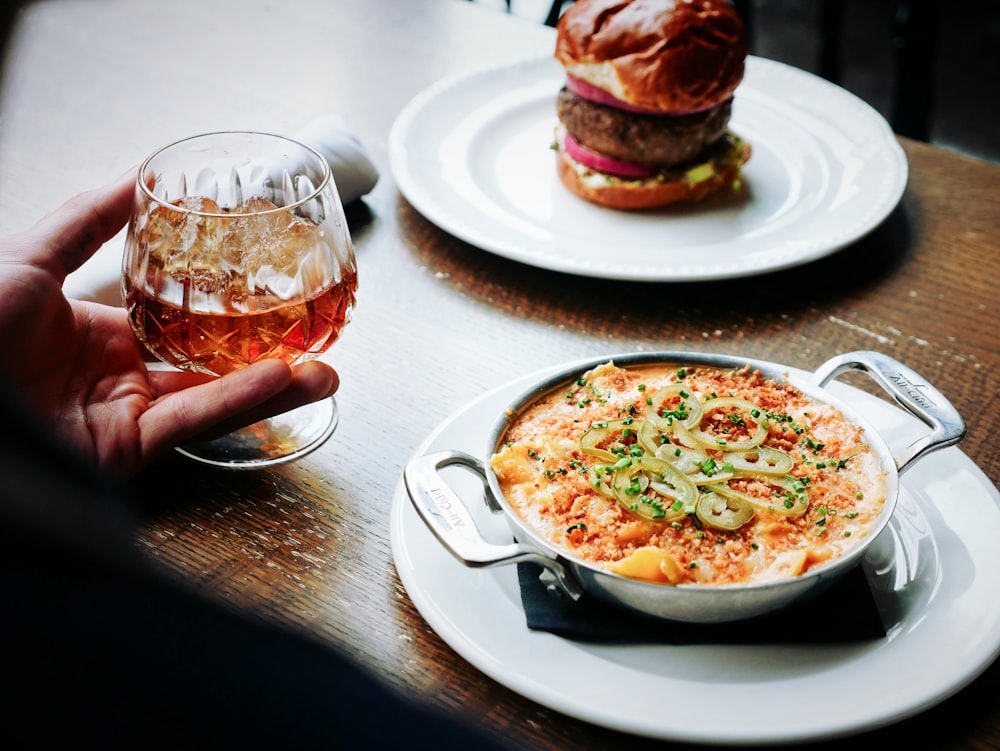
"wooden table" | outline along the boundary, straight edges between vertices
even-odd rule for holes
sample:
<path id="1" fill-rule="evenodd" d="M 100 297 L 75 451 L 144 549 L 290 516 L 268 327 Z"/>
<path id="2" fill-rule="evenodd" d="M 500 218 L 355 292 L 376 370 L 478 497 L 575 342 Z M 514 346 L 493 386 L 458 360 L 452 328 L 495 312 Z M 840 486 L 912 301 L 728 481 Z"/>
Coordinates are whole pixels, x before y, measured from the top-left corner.
<path id="1" fill-rule="evenodd" d="M 0 233 L 20 229 L 75 192 L 112 180 L 164 142 L 198 131 L 231 128 L 291 131 L 322 112 L 340 112 L 368 145 L 383 175 L 375 190 L 350 216 L 362 283 L 356 317 L 329 356 L 342 375 L 340 427 L 325 447 L 296 464 L 261 473 L 219 473 L 168 457 L 134 481 L 146 516 L 139 542 L 166 569 L 254 617 L 298 628 L 347 651 L 402 691 L 454 712 L 468 712 L 520 749 L 675 748 L 669 743 L 640 739 L 573 720 L 523 698 L 470 667 L 430 629 L 412 604 L 393 567 L 388 518 L 403 465 L 434 427 L 472 400 L 513 378 L 570 360 L 629 350 L 674 349 L 721 352 L 815 368 L 834 353 L 877 348 L 910 365 L 938 387 L 968 420 L 968 434 L 961 448 L 993 481 L 1000 477 L 1000 306 L 996 289 L 1000 271 L 1000 167 L 903 139 L 911 176 L 901 204 L 872 235 L 822 261 L 767 276 L 763 282 L 781 296 L 754 296 L 745 281 L 652 285 L 571 277 L 518 264 L 459 242 L 421 217 L 399 194 L 389 169 L 386 141 L 396 113 L 415 93 L 455 70 L 550 52 L 553 30 L 457 0 L 315 0 L 177 0 L 170 4 L 121 0 L 34 3 L 22 12 L 8 55 L 0 114 Z M 1000 744 L 1000 666 L 995 664 L 960 694 L 913 718 L 871 733 L 868 739 L 899 748 L 996 749 Z"/>

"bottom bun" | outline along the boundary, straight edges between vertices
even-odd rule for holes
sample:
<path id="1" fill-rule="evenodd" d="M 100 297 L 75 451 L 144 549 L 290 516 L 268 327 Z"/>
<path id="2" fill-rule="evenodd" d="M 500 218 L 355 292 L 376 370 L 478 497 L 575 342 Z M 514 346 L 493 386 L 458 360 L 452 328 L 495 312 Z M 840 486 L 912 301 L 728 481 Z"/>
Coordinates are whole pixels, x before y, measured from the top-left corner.
<path id="1" fill-rule="evenodd" d="M 750 144 L 730 132 L 708 149 L 703 160 L 663 171 L 656 176 L 642 179 L 626 178 L 599 172 L 576 161 L 564 151 L 561 138 L 556 138 L 557 170 L 560 180 L 572 192 L 588 201 L 615 209 L 632 210 L 655 208 L 678 202 L 697 202 L 726 188 L 739 189 L 742 165 L 750 159 L 751 149 Z"/>

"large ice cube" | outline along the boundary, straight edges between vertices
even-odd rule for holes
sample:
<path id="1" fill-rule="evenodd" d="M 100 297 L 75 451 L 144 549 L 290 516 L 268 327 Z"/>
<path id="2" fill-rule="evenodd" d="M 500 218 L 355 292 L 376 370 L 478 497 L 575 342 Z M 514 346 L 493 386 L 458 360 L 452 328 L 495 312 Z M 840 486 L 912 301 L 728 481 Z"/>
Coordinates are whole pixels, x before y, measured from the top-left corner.
<path id="1" fill-rule="evenodd" d="M 239 245 L 250 294 L 259 289 L 266 290 L 283 299 L 290 299 L 303 293 L 297 280 L 300 263 L 314 252 L 317 236 L 316 228 L 309 222 L 288 211 L 280 210 L 270 201 L 261 197 L 251 197 L 235 213 L 241 215 L 232 219 L 227 231 L 227 244 Z"/>

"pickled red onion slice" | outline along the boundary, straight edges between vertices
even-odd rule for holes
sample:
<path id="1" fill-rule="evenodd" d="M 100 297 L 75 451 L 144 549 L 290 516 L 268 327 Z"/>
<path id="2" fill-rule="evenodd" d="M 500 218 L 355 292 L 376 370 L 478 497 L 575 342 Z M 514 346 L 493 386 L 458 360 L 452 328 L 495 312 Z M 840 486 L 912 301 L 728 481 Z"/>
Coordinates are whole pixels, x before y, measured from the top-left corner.
<path id="1" fill-rule="evenodd" d="M 564 147 L 569 156 L 578 162 L 597 171 L 628 177 L 643 178 L 655 175 L 656 171 L 652 166 L 618 160 L 602 155 L 582 145 L 566 133 L 563 141 Z"/>
<path id="2" fill-rule="evenodd" d="M 568 73 L 567 76 L 567 89 L 575 95 L 583 99 L 596 103 L 614 107 L 618 109 L 639 114 L 666 116 L 672 116 L 691 114 L 709 109 L 714 105 L 694 109 L 676 110 L 668 112 L 638 107 L 627 103 L 615 97 L 610 93 Z"/>

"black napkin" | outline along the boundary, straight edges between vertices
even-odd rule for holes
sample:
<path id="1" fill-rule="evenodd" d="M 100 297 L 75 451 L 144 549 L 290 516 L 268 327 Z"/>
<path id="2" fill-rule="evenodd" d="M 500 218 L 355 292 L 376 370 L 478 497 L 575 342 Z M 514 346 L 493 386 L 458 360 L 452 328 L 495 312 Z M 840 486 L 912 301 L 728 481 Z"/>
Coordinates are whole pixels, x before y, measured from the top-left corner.
<path id="1" fill-rule="evenodd" d="M 659 619 L 612 605 L 585 594 L 576 602 L 559 592 L 550 592 L 539 578 L 542 568 L 535 563 L 519 563 L 518 570 L 521 594 L 529 629 L 549 632 L 574 640 L 610 644 L 839 644 L 883 638 L 886 633 L 863 571 L 856 567 L 822 590 L 775 612 L 730 624 L 695 624 Z"/>

